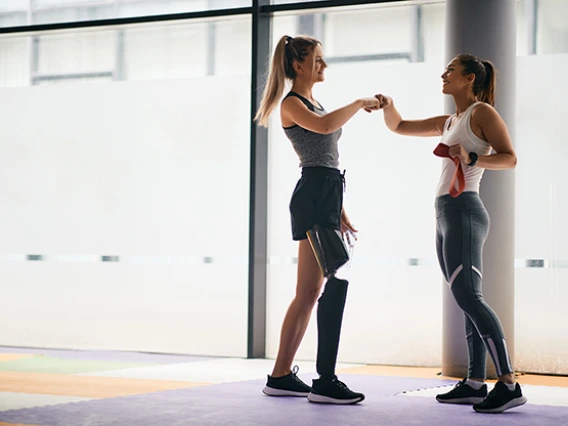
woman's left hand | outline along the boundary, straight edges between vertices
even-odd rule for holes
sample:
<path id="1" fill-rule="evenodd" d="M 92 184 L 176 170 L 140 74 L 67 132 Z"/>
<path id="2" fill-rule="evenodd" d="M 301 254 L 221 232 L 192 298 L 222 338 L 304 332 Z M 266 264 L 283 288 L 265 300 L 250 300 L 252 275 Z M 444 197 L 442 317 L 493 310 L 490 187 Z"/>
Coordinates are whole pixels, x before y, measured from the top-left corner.
<path id="1" fill-rule="evenodd" d="M 356 234 L 359 230 L 355 229 L 347 215 L 345 211 L 346 210 L 342 210 L 341 215 L 341 220 L 340 231 L 342 234 L 348 232 L 350 232 L 356 240 Z"/>
<path id="2" fill-rule="evenodd" d="M 465 164 L 469 164 L 471 161 L 469 155 L 469 153 L 465 150 L 461 144 L 454 144 L 456 145 L 451 145 L 449 148 L 449 155 L 453 158 L 457 157 Z"/>

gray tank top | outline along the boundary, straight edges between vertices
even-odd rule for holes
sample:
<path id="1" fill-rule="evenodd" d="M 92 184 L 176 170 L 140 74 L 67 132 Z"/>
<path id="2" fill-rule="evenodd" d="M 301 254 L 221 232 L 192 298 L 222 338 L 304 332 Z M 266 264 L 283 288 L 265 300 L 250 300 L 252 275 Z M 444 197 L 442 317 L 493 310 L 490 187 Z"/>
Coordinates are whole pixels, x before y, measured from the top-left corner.
<path id="1" fill-rule="evenodd" d="M 289 127 L 285 127 L 284 131 L 286 135 L 292 143 L 294 149 L 300 160 L 300 167 L 315 167 L 320 166 L 332 168 L 339 168 L 339 162 L 338 141 L 342 133 L 341 128 L 329 134 L 320 134 L 303 128 L 297 125 Z M 286 95 L 285 99 L 291 96 L 297 97 L 305 104 L 308 109 L 321 116 L 326 114 L 325 108 L 315 106 L 305 98 L 298 94 L 291 91 Z"/>

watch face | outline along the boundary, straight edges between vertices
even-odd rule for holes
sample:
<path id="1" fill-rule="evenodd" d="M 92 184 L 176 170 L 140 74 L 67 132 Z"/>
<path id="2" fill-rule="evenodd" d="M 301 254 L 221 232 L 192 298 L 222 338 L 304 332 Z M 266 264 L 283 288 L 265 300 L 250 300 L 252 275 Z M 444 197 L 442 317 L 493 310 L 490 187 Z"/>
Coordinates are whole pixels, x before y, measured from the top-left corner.
<path id="1" fill-rule="evenodd" d="M 470 161 L 469 165 L 474 166 L 478 159 L 478 154 L 474 152 L 470 152 L 472 153 L 469 153 L 469 157 L 471 161 Z"/>

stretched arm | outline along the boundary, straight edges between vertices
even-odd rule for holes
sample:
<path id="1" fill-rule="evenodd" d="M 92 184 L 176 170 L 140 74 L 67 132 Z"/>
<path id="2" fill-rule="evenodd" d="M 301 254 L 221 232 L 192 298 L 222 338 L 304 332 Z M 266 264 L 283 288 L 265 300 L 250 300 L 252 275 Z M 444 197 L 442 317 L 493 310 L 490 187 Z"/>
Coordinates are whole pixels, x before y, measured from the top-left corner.
<path id="1" fill-rule="evenodd" d="M 343 107 L 321 116 L 311 111 L 296 97 L 289 97 L 282 102 L 281 111 L 281 117 L 283 121 L 285 120 L 311 131 L 322 134 L 328 134 L 337 130 L 349 121 L 360 109 L 364 109 L 368 111 L 379 109 L 379 102 L 375 97 L 359 99 Z"/>
<path id="2" fill-rule="evenodd" d="M 500 170 L 514 168 L 517 163 L 517 159 L 507 127 L 505 123 L 499 114 L 493 107 L 488 104 L 481 104 L 473 110 L 471 120 L 471 126 L 474 133 L 482 133 L 477 135 L 488 142 L 496 153 L 485 156 L 479 156 L 476 166 L 491 170 Z M 463 163 L 467 164 L 471 161 L 469 157 L 469 153 L 460 145 L 458 145 L 459 150 L 453 154 L 450 147 L 450 155 L 456 156 L 459 155 Z"/>
<path id="3" fill-rule="evenodd" d="M 397 134 L 413 136 L 438 136 L 442 135 L 445 122 L 446 122 L 449 117 L 448 115 L 438 116 L 420 120 L 403 120 L 400 114 L 394 105 L 392 98 L 384 95 L 376 95 L 380 102 L 380 108 L 383 108 L 385 122 L 388 128 Z"/>

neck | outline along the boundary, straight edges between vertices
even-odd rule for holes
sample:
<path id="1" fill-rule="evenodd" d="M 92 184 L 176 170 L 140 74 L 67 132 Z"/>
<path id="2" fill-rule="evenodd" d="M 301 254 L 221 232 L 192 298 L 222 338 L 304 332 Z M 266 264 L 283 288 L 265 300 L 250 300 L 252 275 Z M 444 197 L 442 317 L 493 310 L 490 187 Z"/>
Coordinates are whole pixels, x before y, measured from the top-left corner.
<path id="1" fill-rule="evenodd" d="M 307 83 L 300 80 L 295 80 L 294 82 L 291 90 L 299 94 L 308 99 L 313 99 L 312 94 L 313 83 Z"/>
<path id="2" fill-rule="evenodd" d="M 466 93 L 464 94 L 453 94 L 455 105 L 456 115 L 459 115 L 465 111 L 470 106 L 478 100 L 470 93 Z"/>

